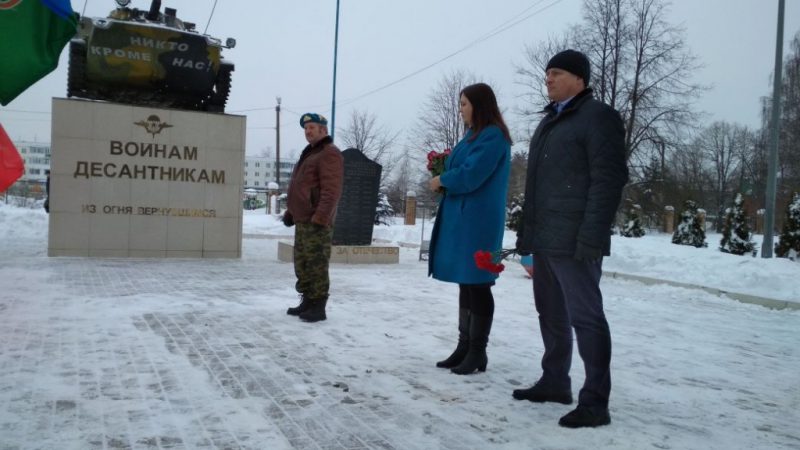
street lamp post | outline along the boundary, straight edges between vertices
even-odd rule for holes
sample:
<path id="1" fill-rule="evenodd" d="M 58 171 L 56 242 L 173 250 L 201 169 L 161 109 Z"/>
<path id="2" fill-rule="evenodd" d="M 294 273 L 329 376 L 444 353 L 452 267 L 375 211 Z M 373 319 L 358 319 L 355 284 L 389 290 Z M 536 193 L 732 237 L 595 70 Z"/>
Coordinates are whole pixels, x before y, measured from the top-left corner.
<path id="1" fill-rule="evenodd" d="M 337 67 L 338 45 L 339 16 L 339 0 L 337 0 L 336 5 L 335 39 L 334 50 L 333 79 L 332 109 L 331 118 L 330 136 L 334 139 L 335 129 L 336 100 L 336 79 Z"/>
<path id="2" fill-rule="evenodd" d="M 773 87 L 772 110 L 769 146 L 768 175 L 766 190 L 766 207 L 764 236 L 761 251 L 762 258 L 773 258 L 773 234 L 777 181 L 777 166 L 780 112 L 781 100 L 783 38 L 784 22 L 785 0 L 779 0 L 777 34 L 776 52 Z"/>
<path id="3" fill-rule="evenodd" d="M 280 113 L 281 97 L 276 97 L 277 103 L 275 110 L 276 110 L 276 163 L 275 172 L 276 184 L 280 187 Z"/>

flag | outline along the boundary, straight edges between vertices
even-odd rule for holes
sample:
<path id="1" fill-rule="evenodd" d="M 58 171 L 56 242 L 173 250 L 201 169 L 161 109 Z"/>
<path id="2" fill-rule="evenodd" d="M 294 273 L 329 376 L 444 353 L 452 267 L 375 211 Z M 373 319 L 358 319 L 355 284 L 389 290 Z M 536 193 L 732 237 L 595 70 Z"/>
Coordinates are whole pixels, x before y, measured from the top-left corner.
<path id="1" fill-rule="evenodd" d="M 18 180 L 24 174 L 24 163 L 20 155 L 1 125 L 0 126 L 0 192 L 4 191 Z"/>
<path id="2" fill-rule="evenodd" d="M 0 0 L 0 104 L 5 106 L 26 89 L 56 68 L 60 54 L 66 44 L 77 31 L 78 15 L 72 11 L 70 0 Z"/>

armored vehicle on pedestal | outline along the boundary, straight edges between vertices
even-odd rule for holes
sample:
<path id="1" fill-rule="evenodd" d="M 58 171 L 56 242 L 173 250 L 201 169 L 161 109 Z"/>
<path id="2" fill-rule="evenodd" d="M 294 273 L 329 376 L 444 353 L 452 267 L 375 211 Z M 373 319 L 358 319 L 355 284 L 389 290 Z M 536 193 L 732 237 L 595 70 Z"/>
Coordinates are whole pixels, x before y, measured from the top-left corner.
<path id="1" fill-rule="evenodd" d="M 222 48 L 234 48 L 235 40 L 229 38 L 223 45 L 220 39 L 196 32 L 194 23 L 179 20 L 175 9 L 165 8 L 162 14 L 160 0 L 153 0 L 148 11 L 128 7 L 130 0 L 116 0 L 118 7 L 105 18 L 81 18 L 77 36 L 70 43 L 67 96 L 101 100 L 137 105 L 217 112 L 224 112 L 230 89 L 234 65 L 221 57 Z"/>

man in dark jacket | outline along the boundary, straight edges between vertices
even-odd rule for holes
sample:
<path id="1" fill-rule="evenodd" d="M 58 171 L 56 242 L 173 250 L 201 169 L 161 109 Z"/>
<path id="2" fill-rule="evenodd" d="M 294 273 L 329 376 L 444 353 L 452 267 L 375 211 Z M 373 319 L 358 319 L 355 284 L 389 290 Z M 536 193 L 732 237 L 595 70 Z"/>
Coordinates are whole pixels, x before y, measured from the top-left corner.
<path id="1" fill-rule="evenodd" d="M 289 308 L 286 314 L 299 316 L 304 321 L 315 322 L 327 319 L 325 310 L 328 298 L 330 281 L 328 272 L 335 214 L 342 191 L 343 179 L 343 157 L 328 134 L 327 121 L 323 115 L 308 113 L 301 116 L 300 123 L 309 144 L 303 151 L 290 179 L 287 197 L 287 209 L 282 219 L 286 226 L 296 225 L 293 255 L 295 272 L 297 277 L 296 288 L 301 297 L 301 303 L 296 307 Z"/>
<path id="2" fill-rule="evenodd" d="M 601 426 L 610 423 L 609 411 L 611 341 L 609 327 L 605 317 L 599 283 L 602 271 L 602 257 L 610 254 L 611 227 L 619 204 L 622 190 L 628 179 L 624 141 L 625 130 L 619 112 L 592 98 L 592 91 L 587 87 L 590 77 L 590 64 L 585 54 L 567 49 L 552 57 L 546 68 L 546 85 L 551 103 L 543 110 L 546 114 L 535 131 L 530 144 L 522 225 L 518 234 L 517 249 L 523 254 L 533 253 L 536 258 L 536 271 L 533 282 L 535 302 L 544 346 L 542 361 L 543 374 L 533 387 L 513 391 L 514 399 L 569 404 L 573 401 L 569 372 L 572 356 L 572 328 L 574 328 L 579 352 L 585 366 L 586 378 L 579 395 L 577 408 L 561 418 L 558 425 L 572 428 Z"/>

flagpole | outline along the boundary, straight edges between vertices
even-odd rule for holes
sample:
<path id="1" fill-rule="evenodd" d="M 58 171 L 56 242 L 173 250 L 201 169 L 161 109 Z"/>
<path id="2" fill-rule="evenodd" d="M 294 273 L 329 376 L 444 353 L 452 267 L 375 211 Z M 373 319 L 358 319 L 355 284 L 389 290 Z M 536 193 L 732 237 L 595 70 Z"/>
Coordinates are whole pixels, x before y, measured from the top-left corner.
<path id="1" fill-rule="evenodd" d="M 332 106 L 330 134 L 331 138 L 334 138 L 335 130 L 336 99 L 336 81 L 337 67 L 338 45 L 339 19 L 339 0 L 337 0 L 336 5 L 335 37 L 334 52 L 333 77 L 333 83 Z"/>

